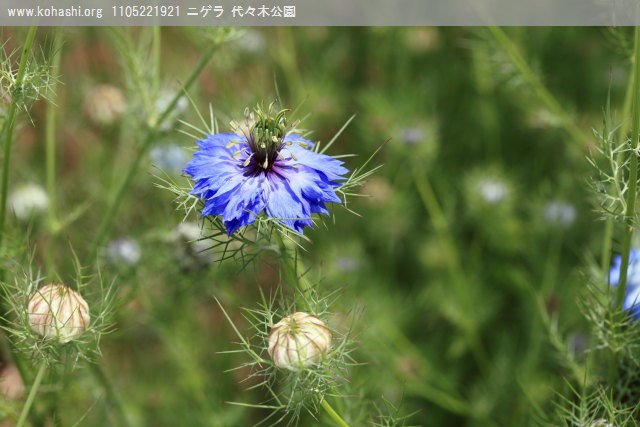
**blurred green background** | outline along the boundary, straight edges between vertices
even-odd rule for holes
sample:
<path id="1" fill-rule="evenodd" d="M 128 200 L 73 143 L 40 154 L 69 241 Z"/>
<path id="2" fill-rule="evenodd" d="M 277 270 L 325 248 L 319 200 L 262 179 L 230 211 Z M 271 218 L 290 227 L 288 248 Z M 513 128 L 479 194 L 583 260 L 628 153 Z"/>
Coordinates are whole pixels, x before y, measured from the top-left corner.
<path id="1" fill-rule="evenodd" d="M 345 161 L 352 171 L 382 146 L 372 165 L 384 165 L 348 204 L 360 217 L 336 205 L 327 223 L 305 233 L 311 239 L 304 257 L 323 292 L 338 292 L 331 327 L 344 332 L 353 321 L 357 365 L 349 369 L 349 381 L 338 408 L 352 426 L 364 426 L 376 410 L 365 402 L 388 400 L 410 417 L 406 425 L 443 426 L 525 426 L 548 422 L 555 409 L 553 402 L 569 385 L 563 378 L 573 376 L 565 357 L 581 358 L 589 342 L 577 302 L 584 289 L 586 265 L 601 258 L 603 229 L 587 179 L 594 173 L 586 159 L 597 141 L 591 130 L 601 130 L 603 109 L 609 96 L 614 113 L 622 107 L 629 73 L 631 30 L 594 28 L 508 28 L 497 31 L 480 28 L 314 28 L 235 28 L 230 41 L 221 44 L 189 93 L 198 109 L 207 113 L 210 103 L 223 131 L 249 107 L 276 100 L 276 86 L 284 108 L 299 107 L 312 140 L 328 142 L 353 113 L 357 115 L 330 150 L 330 154 L 356 154 Z M 239 262 L 185 264 L 174 230 L 183 218 L 168 192 L 155 187 L 164 164 L 156 147 L 182 147 L 167 158 L 188 160 L 196 144 L 179 122 L 171 122 L 152 145 L 127 191 L 109 240 L 127 237 L 139 242 L 140 261 L 132 264 L 103 261 L 104 277 L 114 280 L 124 302 L 115 315 L 115 331 L 102 339 L 103 363 L 133 419 L 147 426 L 250 426 L 262 420 L 269 411 L 230 405 L 225 402 L 263 403 L 266 394 L 243 380 L 247 372 L 228 370 L 245 362 L 244 356 L 218 352 L 236 349 L 236 338 L 213 298 L 217 296 L 241 329 L 247 327 L 239 308 L 256 306 L 262 288 L 267 294 L 279 284 L 278 268 L 268 253 L 244 270 Z M 53 241 L 44 216 L 25 223 L 10 217 L 10 237 L 35 254 L 33 264 L 67 279 L 74 276 L 70 246 L 87 266 L 94 264 L 88 253 L 107 203 L 140 146 L 150 106 L 162 101 L 145 99 L 139 83 L 148 71 L 152 28 L 40 28 L 36 42 L 46 54 L 57 32 L 63 41 L 58 89 L 55 96 L 57 151 L 57 214 L 62 219 L 82 208 Z M 49 372 L 42 396 L 57 392 L 57 403 L 39 403 L 41 412 L 53 405 L 51 425 L 102 425 L 113 425 L 103 396 L 82 367 Z M 162 28 L 157 93 L 176 91 L 212 41 L 207 28 Z M 11 171 L 11 190 L 23 183 L 45 184 L 45 101 L 40 101 L 20 119 Z M 3 28 L 2 39 L 8 52 L 20 46 L 27 32 L 17 28 Z M 174 118 L 198 124 L 196 108 L 185 101 Z M 96 123 L 95 115 L 119 102 L 124 106 L 108 124 Z M 107 84 L 122 92 L 122 97 L 91 93 L 95 86 Z M 303 416 L 299 425 L 332 425 L 328 419 Z M 50 243 L 57 247 L 47 264 L 44 253 Z M 6 398 L 6 407 L 20 408 L 22 403 Z M 558 326 L 550 340 L 548 319 Z"/>

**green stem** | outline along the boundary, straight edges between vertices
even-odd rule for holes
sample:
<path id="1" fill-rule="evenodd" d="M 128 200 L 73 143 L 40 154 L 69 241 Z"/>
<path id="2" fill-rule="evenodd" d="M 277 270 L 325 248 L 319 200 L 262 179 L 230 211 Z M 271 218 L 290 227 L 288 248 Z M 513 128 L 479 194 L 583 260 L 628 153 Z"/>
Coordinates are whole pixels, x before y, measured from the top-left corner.
<path id="1" fill-rule="evenodd" d="M 152 87 L 152 92 L 153 96 L 157 99 L 159 93 L 160 87 L 160 81 L 161 41 L 161 26 L 154 26 L 152 29 L 153 33 L 152 44 L 152 58 L 153 64 Z"/>
<path id="2" fill-rule="evenodd" d="M 625 227 L 624 231 L 619 282 L 616 292 L 615 304 L 616 310 L 622 310 L 626 293 L 628 273 L 632 240 L 634 232 L 638 174 L 638 148 L 640 133 L 640 29 L 636 26 L 635 35 L 635 43 L 633 73 L 632 115 L 631 146 L 629 165 L 629 175 L 625 216 Z M 616 381 L 618 360 L 616 352 L 612 349 L 609 360 L 608 375 L 609 383 L 613 385 Z"/>
<path id="3" fill-rule="evenodd" d="M 457 325 L 464 333 L 473 355 L 480 369 L 484 372 L 488 372 L 489 362 L 486 352 L 477 334 L 476 325 L 473 314 L 475 305 L 464 288 L 469 282 L 466 278 L 454 240 L 450 231 L 447 219 L 441 207 L 426 175 L 420 166 L 414 166 L 414 182 L 424 205 L 447 255 L 449 270 L 457 300 L 461 302 L 461 312 L 467 313 L 456 317 Z"/>
<path id="4" fill-rule="evenodd" d="M 106 212 L 99 227 L 97 236 L 89 252 L 91 260 L 95 259 L 98 251 L 111 229 L 113 222 L 133 177 L 138 169 L 143 158 L 150 146 L 156 139 L 158 125 L 164 121 L 175 107 L 177 103 L 183 95 L 179 91 L 161 114 L 153 127 L 149 129 L 147 135 L 137 153 L 135 158 L 129 167 L 112 200 L 107 208 Z M 213 56 L 217 47 L 215 43 L 203 56 L 183 86 L 183 90 L 187 91 L 195 81 L 198 76 Z"/>
<path id="5" fill-rule="evenodd" d="M 58 232 L 58 223 L 56 213 L 56 133 L 55 131 L 57 106 L 51 101 L 47 103 L 45 130 L 46 152 L 46 180 L 49 203 L 48 216 L 49 214 L 49 227 L 50 239 L 48 243 L 46 259 L 49 276 L 53 275 L 53 253 L 55 237 Z M 56 31 L 53 43 L 53 56 L 51 66 L 51 72 L 54 77 L 58 75 L 61 57 L 62 42 L 62 38 L 59 31 Z M 57 79 L 53 79 L 52 90 L 55 95 L 57 86 Z"/>
<path id="6" fill-rule="evenodd" d="M 28 415 L 33 404 L 34 400 L 43 378 L 46 371 L 46 362 L 42 362 L 38 370 L 37 374 L 26 401 L 21 413 L 16 427 L 22 427 L 26 421 Z"/>
<path id="7" fill-rule="evenodd" d="M 588 141 L 589 137 L 576 125 L 569 114 L 547 89 L 541 81 L 537 74 L 531 69 L 528 63 L 515 45 L 501 28 L 492 26 L 488 28 L 493 37 L 504 50 L 523 77 L 536 94 L 542 103 L 554 114 L 560 119 L 564 127 L 567 132 L 575 142 L 581 142 Z"/>
<path id="8" fill-rule="evenodd" d="M 623 146 L 626 142 L 629 129 L 629 121 L 625 119 L 631 115 L 631 110 L 634 93 L 634 81 L 637 65 L 632 56 L 631 60 L 632 64 L 632 71 L 629 76 L 621 115 L 624 119 L 618 132 L 618 142 L 619 146 Z M 610 264 L 611 250 L 614 228 L 614 219 L 610 215 L 606 221 L 604 230 L 602 250 L 600 263 L 602 271 L 609 272 Z M 613 131 L 608 125 L 611 121 L 610 99 L 608 99 L 605 112 L 607 118 L 605 122 L 604 137 L 608 137 L 607 133 Z M 626 153 L 624 150 L 620 150 L 617 155 L 616 160 L 617 164 L 622 164 L 624 160 L 623 157 Z M 618 182 L 621 178 L 619 171 L 614 177 L 614 182 Z M 610 188 L 615 191 L 615 184 L 611 184 Z"/>
<path id="9" fill-rule="evenodd" d="M 0 251 L 3 245 L 6 219 L 6 208 L 8 191 L 9 171 L 11 163 L 11 157 L 13 141 L 13 136 L 18 108 L 18 103 L 14 93 L 9 108 L 8 116 L 2 130 L 4 149 L 2 181 L 2 191 L 0 195 Z M 29 30 L 23 49 L 14 87 L 15 92 L 21 88 L 28 61 L 36 34 L 37 26 L 32 26 Z"/>
<path id="10" fill-rule="evenodd" d="M 307 300 L 309 296 L 310 286 L 311 286 L 307 279 L 298 275 L 298 261 L 296 253 L 292 257 L 281 235 L 276 230 L 276 238 L 278 246 L 280 252 L 281 264 L 285 279 L 288 282 L 296 296 L 297 309 L 304 311 L 309 309 Z"/>
<path id="11" fill-rule="evenodd" d="M 629 165 L 629 176 L 625 216 L 625 228 L 623 237 L 622 256 L 619 282 L 616 297 L 616 307 L 622 311 L 626 291 L 628 271 L 631 246 L 635 223 L 638 171 L 638 147 L 640 135 L 640 65 L 640 29 L 636 28 L 635 36 L 634 81 L 634 85 L 632 107 L 632 124 L 631 147 Z"/>
<path id="12" fill-rule="evenodd" d="M 335 423 L 337 426 L 342 427 L 350 427 L 348 423 L 339 415 L 327 401 L 326 399 L 322 399 L 321 405 L 326 412 L 329 416 Z"/>
<path id="13" fill-rule="evenodd" d="M 95 378 L 98 380 L 105 392 L 108 401 L 112 409 L 114 409 L 114 414 L 117 419 L 118 425 L 125 427 L 133 425 L 128 418 L 123 404 L 111 381 L 100 364 L 92 363 L 90 366 Z"/>
<path id="14" fill-rule="evenodd" d="M 618 134 L 618 143 L 620 147 L 624 146 L 627 142 L 627 137 L 629 129 L 629 121 L 625 119 L 631 115 L 631 109 L 634 96 L 634 81 L 637 73 L 638 63 L 631 56 L 632 71 L 629 75 L 622 112 L 623 121 Z M 606 221 L 603 236 L 603 243 L 600 264 L 603 272 L 608 272 L 610 268 L 611 251 L 614 229 L 614 218 L 609 216 Z M 608 374 L 609 384 L 614 384 L 617 373 L 617 355 L 615 351 L 611 351 L 608 363 Z M 608 132 L 612 131 L 608 125 L 611 121 L 610 100 L 608 100 L 606 110 L 606 116 L 605 127 L 603 137 L 608 138 Z M 616 185 L 622 178 L 619 171 L 614 177 L 614 181 L 610 186 L 612 192 L 616 192 Z M 625 150 L 619 150 L 615 161 L 621 165 L 624 161 Z M 612 348 L 616 348 L 617 335 L 613 334 L 612 338 L 614 341 Z M 610 313 L 610 317 L 613 322 L 614 313 Z"/>

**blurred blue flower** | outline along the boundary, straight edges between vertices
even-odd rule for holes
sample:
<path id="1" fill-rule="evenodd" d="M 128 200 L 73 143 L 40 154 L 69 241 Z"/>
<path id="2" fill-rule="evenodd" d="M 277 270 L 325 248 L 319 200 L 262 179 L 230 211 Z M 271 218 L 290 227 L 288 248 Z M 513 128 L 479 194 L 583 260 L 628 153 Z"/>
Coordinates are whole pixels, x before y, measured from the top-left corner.
<path id="1" fill-rule="evenodd" d="M 636 286 L 632 287 L 628 287 L 623 305 L 624 310 L 628 310 L 635 318 L 640 319 L 640 286 Z"/>
<path id="2" fill-rule="evenodd" d="M 630 253 L 629 266 L 627 272 L 627 282 L 625 299 L 623 303 L 623 308 L 629 311 L 636 318 L 640 319 L 640 249 L 631 249 Z M 621 271 L 622 255 L 615 255 L 613 259 L 609 275 L 609 282 L 611 286 L 618 286 Z"/>
<path id="3" fill-rule="evenodd" d="M 410 145 L 414 145 L 422 141 L 425 137 L 425 133 L 422 128 L 416 127 L 411 127 L 403 130 L 402 135 L 402 139 L 405 143 Z"/>
<path id="4" fill-rule="evenodd" d="M 341 202 L 333 189 L 348 171 L 341 162 L 329 156 L 310 151 L 314 143 L 296 134 L 286 134 L 283 117 L 279 114 L 275 119 L 262 116 L 258 110 L 259 118 L 247 134 L 223 133 L 208 135 L 205 139 L 197 141 L 199 149 L 183 171 L 196 181 L 192 193 L 205 201 L 201 216 L 217 215 L 222 217 L 228 234 L 232 234 L 239 228 L 253 223 L 263 210 L 267 216 L 277 219 L 285 225 L 299 232 L 306 226 L 312 226 L 311 213 L 328 213 L 324 202 Z"/>
<path id="5" fill-rule="evenodd" d="M 631 287 L 640 286 L 640 248 L 636 249 L 632 248 L 630 252 L 629 265 L 627 272 L 627 287 Z M 618 286 L 622 260 L 622 255 L 615 255 L 612 260 L 609 277 L 609 283 L 613 286 Z"/>
<path id="6" fill-rule="evenodd" d="M 175 144 L 168 144 L 170 145 L 157 146 L 152 149 L 149 154 L 153 165 L 169 173 L 177 175 L 181 173 L 188 161 L 188 154 L 183 148 Z"/>

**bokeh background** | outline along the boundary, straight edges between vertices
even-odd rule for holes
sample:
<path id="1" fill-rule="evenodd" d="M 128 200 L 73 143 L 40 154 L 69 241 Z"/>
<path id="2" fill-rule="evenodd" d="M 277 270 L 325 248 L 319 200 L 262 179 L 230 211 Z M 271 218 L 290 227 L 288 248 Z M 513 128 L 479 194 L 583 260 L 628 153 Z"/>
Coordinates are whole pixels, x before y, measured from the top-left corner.
<path id="1" fill-rule="evenodd" d="M 213 297 L 218 298 L 241 330 L 248 327 L 240 307 L 253 307 L 279 284 L 278 266 L 268 251 L 248 266 L 233 260 L 210 264 L 215 254 L 185 254 L 184 237 L 177 228 L 184 218 L 171 193 L 156 187 L 165 173 L 177 179 L 196 145 L 178 119 L 198 124 L 197 110 L 214 112 L 223 131 L 249 107 L 278 100 L 283 107 L 300 110 L 312 140 L 328 142 L 353 114 L 357 115 L 329 151 L 333 155 L 356 154 L 345 161 L 352 171 L 382 146 L 370 165 L 383 165 L 348 203 L 358 216 L 337 205 L 325 223 L 304 233 L 310 238 L 304 257 L 323 293 L 334 292 L 332 328 L 353 331 L 356 365 L 350 368 L 348 385 L 337 407 L 353 426 L 362 426 L 384 399 L 396 406 L 400 415 L 412 414 L 405 425 L 446 426 L 527 426 L 552 418 L 558 396 L 569 388 L 567 357 L 579 360 L 590 345 L 579 302 L 584 293 L 586 269 L 602 257 L 602 225 L 588 180 L 595 173 L 587 159 L 594 149 L 608 97 L 614 114 L 622 107 L 630 66 L 631 30 L 594 28 L 416 28 L 315 28 L 235 28 L 189 90 L 192 103 L 184 99 L 151 146 L 127 191 L 99 261 L 106 282 L 114 281 L 119 296 L 114 331 L 102 338 L 102 362 L 133 420 L 147 426 L 250 426 L 262 420 L 269 411 L 227 404 L 231 402 L 262 403 L 266 396 L 260 389 L 250 390 L 244 370 L 228 371 L 247 360 L 243 354 L 220 353 L 236 349 L 237 339 Z M 57 216 L 64 225 L 53 239 L 46 213 L 23 220 L 10 216 L 10 238 L 33 256 L 33 265 L 67 280 L 74 275 L 72 251 L 92 270 L 96 264 L 88 255 L 105 207 L 140 146 L 149 119 L 178 89 L 217 35 L 204 28 L 161 28 L 159 71 L 151 71 L 152 32 L 151 28 L 39 28 L 36 43 L 48 57 L 55 36 L 63 39 L 55 104 Z M 48 425 L 113 425 L 105 399 L 83 365 L 49 372 L 37 408 L 55 414 Z M 24 184 L 45 185 L 45 121 L 49 102 L 41 100 L 20 116 L 10 177 L 12 192 Z M 4 27 L 1 38 L 6 52 L 20 47 L 27 30 Z M 21 408 L 21 394 L 3 396 L 0 413 Z M 155 91 L 141 85 L 137 74 L 156 73 Z M 299 425 L 332 425 L 328 419 L 304 416 Z M 49 245 L 54 245 L 53 258 L 46 259 Z M 5 353 L 6 378 L 11 357 Z"/>

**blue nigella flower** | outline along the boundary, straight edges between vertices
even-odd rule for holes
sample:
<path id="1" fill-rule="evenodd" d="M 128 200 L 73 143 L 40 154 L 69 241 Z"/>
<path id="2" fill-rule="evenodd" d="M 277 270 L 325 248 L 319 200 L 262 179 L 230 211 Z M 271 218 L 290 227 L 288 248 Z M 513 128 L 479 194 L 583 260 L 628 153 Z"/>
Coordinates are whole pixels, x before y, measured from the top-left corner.
<path id="1" fill-rule="evenodd" d="M 247 116 L 247 126 L 243 133 L 226 133 L 210 134 L 197 142 L 199 149 L 183 171 L 196 181 L 192 193 L 205 201 L 201 216 L 213 215 L 221 216 L 228 234 L 232 234 L 239 228 L 253 223 L 261 211 L 298 232 L 313 224 L 310 214 L 317 213 L 328 214 L 325 202 L 341 202 L 334 190 L 348 171 L 341 162 L 329 156 L 312 151 L 313 143 L 297 134 L 287 134 L 283 110 L 273 118 L 258 109 L 255 124 L 249 123 L 249 117 L 253 120 L 253 114 Z"/>
<path id="2" fill-rule="evenodd" d="M 629 261 L 629 266 L 627 272 L 627 282 L 625 299 L 623 303 L 623 308 L 628 311 L 637 318 L 640 319 L 640 249 L 631 249 Z M 609 277 L 609 282 L 611 286 L 618 286 L 620 277 L 622 259 L 622 255 L 615 255 L 612 261 Z"/>

